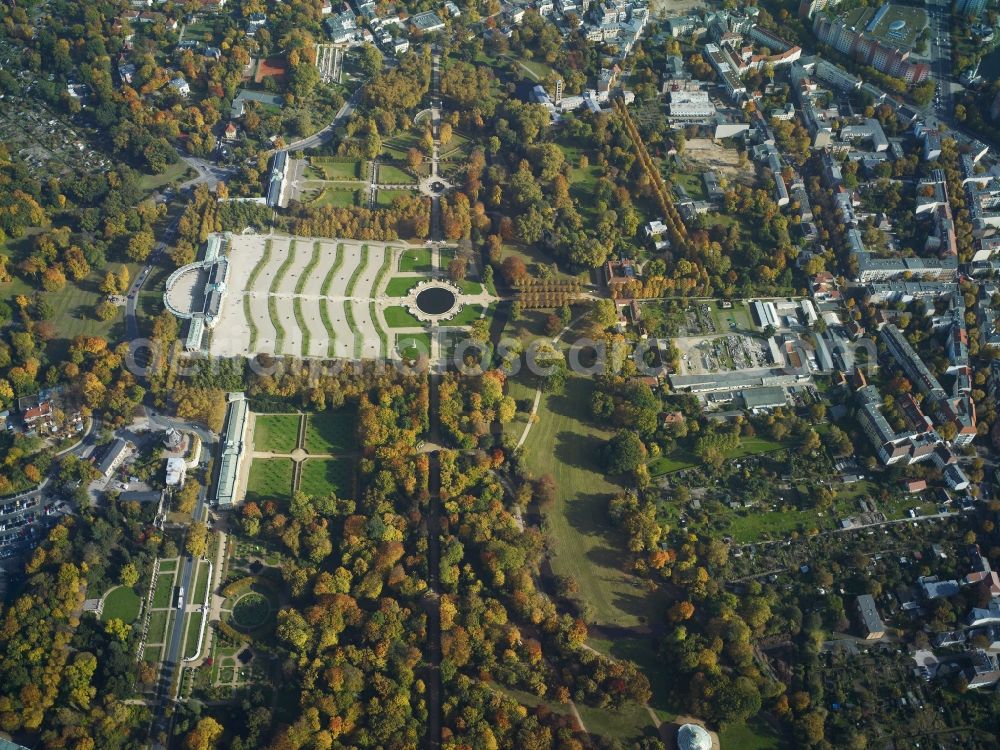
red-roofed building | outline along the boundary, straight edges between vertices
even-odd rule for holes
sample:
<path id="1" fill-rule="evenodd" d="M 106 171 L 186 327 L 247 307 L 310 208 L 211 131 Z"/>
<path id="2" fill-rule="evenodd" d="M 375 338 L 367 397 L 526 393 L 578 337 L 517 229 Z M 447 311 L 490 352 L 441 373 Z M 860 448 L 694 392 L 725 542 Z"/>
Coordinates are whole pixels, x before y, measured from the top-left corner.
<path id="1" fill-rule="evenodd" d="M 46 401 L 27 409 L 22 414 L 22 418 L 26 426 L 29 430 L 39 428 L 48 425 L 52 419 L 52 408 L 50 402 Z"/>
<path id="2" fill-rule="evenodd" d="M 660 383 L 659 379 L 654 376 L 634 376 L 631 380 L 635 382 L 643 383 L 653 389 L 659 388 Z"/>
<path id="3" fill-rule="evenodd" d="M 990 570 L 979 583 L 979 588 L 980 592 L 985 594 L 992 598 L 996 597 L 1000 597 L 1000 575 L 995 571 Z"/>
<path id="4" fill-rule="evenodd" d="M 685 419 L 681 411 L 675 411 L 674 412 L 670 412 L 662 414 L 663 425 L 666 426 L 681 424 L 685 422 Z"/>
<path id="5" fill-rule="evenodd" d="M 810 289 L 817 302 L 834 301 L 841 299 L 842 295 L 835 278 L 831 272 L 823 271 L 813 276 L 810 280 Z"/>
<path id="6" fill-rule="evenodd" d="M 622 261 L 612 260 L 607 261 L 604 268 L 606 284 L 613 293 L 617 290 L 620 291 L 622 287 L 631 284 L 637 277 L 637 270 L 632 261 L 626 259 Z"/>
<path id="7" fill-rule="evenodd" d="M 955 425 L 956 435 L 952 443 L 959 447 L 970 444 L 978 434 L 975 405 L 970 396 L 964 394 L 953 398 L 947 399 L 942 402 L 943 412 L 947 420 Z"/>

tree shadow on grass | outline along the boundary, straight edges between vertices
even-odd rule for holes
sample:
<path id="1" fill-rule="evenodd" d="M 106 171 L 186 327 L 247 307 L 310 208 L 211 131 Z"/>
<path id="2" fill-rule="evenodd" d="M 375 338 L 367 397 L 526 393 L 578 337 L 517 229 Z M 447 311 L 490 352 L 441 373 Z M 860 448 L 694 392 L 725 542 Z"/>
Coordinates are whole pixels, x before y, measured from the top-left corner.
<path id="1" fill-rule="evenodd" d="M 112 341 L 124 339 L 126 331 L 125 323 L 124 319 L 118 319 L 111 327 L 108 334 L 108 338 Z"/>
<path id="2" fill-rule="evenodd" d="M 585 557 L 596 568 L 602 568 L 609 573 L 601 576 L 614 584 L 614 594 L 611 604 L 615 609 L 637 618 L 641 624 L 640 631 L 644 633 L 647 625 L 655 615 L 657 608 L 654 599 L 661 601 L 661 597 L 640 588 L 639 584 L 623 567 L 627 557 L 624 547 L 625 541 L 618 532 L 606 527 L 601 535 L 605 543 L 587 550 Z M 606 623 L 611 626 L 616 623 Z"/>
<path id="3" fill-rule="evenodd" d="M 589 381 L 581 377 L 567 377 L 563 392 L 549 395 L 547 402 L 548 409 L 556 414 L 589 423 L 591 419 L 590 405 L 593 388 Z"/>
<path id="4" fill-rule="evenodd" d="M 547 317 L 547 313 L 537 310 L 523 310 L 516 321 L 517 327 L 525 329 L 530 335 L 541 337 L 544 335 L 545 325 L 545 320 Z"/>
<path id="5" fill-rule="evenodd" d="M 594 547 L 587 551 L 586 558 L 596 566 L 601 567 L 619 570 L 623 560 L 623 552 L 621 548 L 616 545 L 603 545 Z M 609 542 L 618 542 L 618 539 L 613 539 L 614 535 L 606 533 L 601 535 Z"/>
<path id="6" fill-rule="evenodd" d="M 557 434 L 554 455 L 560 462 L 578 469 L 587 470 L 599 475 L 602 474 L 597 468 L 600 448 L 605 444 L 602 439 L 596 436 L 574 433 L 567 431 L 562 431 Z"/>
<path id="7" fill-rule="evenodd" d="M 665 611 L 665 607 L 657 605 L 662 605 L 663 597 L 652 592 L 644 592 L 636 586 L 636 593 L 629 593 L 618 590 L 613 601 L 613 605 L 620 610 L 636 617 L 644 627 L 655 624 L 658 613 Z M 619 556 L 619 560 L 623 559 Z"/>

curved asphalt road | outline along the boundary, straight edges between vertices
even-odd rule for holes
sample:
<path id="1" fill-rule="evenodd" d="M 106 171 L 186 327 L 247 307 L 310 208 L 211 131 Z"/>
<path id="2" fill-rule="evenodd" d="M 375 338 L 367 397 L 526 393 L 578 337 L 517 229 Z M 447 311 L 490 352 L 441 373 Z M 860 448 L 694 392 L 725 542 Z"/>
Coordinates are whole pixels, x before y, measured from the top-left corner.
<path id="1" fill-rule="evenodd" d="M 138 296 L 155 263 L 172 243 L 176 235 L 177 227 L 183 211 L 171 222 L 157 243 L 142 269 L 132 282 L 127 294 L 125 320 L 126 342 L 132 342 L 140 336 L 136 315 Z"/>
<path id="2" fill-rule="evenodd" d="M 335 129 L 349 118 L 360 101 L 363 90 L 363 83 L 355 91 L 337 113 L 331 123 L 315 134 L 286 145 L 285 150 L 290 152 L 303 150 L 316 147 L 325 143 L 331 139 Z"/>
<path id="3" fill-rule="evenodd" d="M 207 184 L 209 188 L 214 189 L 219 182 L 224 182 L 236 174 L 236 170 L 230 167 L 225 167 L 198 157 L 180 155 L 181 160 L 197 173 L 198 176 L 179 185 L 180 190 L 202 183 Z"/>

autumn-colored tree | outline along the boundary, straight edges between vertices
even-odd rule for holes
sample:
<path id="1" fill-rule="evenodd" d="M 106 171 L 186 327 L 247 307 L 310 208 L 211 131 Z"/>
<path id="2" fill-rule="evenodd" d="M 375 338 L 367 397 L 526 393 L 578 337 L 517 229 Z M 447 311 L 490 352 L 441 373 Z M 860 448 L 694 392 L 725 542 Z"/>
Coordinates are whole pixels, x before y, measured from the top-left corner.
<path id="1" fill-rule="evenodd" d="M 105 624 L 105 631 L 108 635 L 122 643 L 126 643 L 131 633 L 131 626 L 119 618 L 111 618 Z"/>
<path id="2" fill-rule="evenodd" d="M 212 430 L 216 432 L 221 431 L 224 422 L 226 407 L 225 393 L 220 388 L 202 388 L 191 386 L 185 386 L 175 391 L 176 410 L 177 416 L 181 418 L 198 420 L 203 422 Z"/>
<path id="3" fill-rule="evenodd" d="M 95 307 L 95 314 L 99 321 L 100 320 L 106 322 L 110 321 L 117 317 L 118 311 L 119 308 L 111 302 L 104 300 Z"/>
<path id="4" fill-rule="evenodd" d="M 155 245 L 155 238 L 153 234 L 150 230 L 143 230 L 133 234 L 129 241 L 126 252 L 129 258 L 135 261 L 142 261 L 149 257 Z"/>
<path id="5" fill-rule="evenodd" d="M 502 273 L 507 282 L 515 285 L 525 280 L 528 276 L 528 271 L 524 262 L 517 256 L 511 255 L 504 259 L 501 266 Z"/>
<path id="6" fill-rule="evenodd" d="M 118 282 L 117 286 L 121 293 L 125 293 L 128 289 L 130 281 L 130 273 L 128 267 L 123 264 L 118 271 Z"/>
<path id="7" fill-rule="evenodd" d="M 465 279 L 468 267 L 469 259 L 465 253 L 457 253 L 448 265 L 448 275 L 450 280 L 454 282 L 458 282 Z"/>
<path id="8" fill-rule="evenodd" d="M 42 285 L 45 291 L 53 292 L 62 289 L 66 284 L 66 277 L 61 269 L 53 267 L 45 270 L 42 276 Z"/>
<path id="9" fill-rule="evenodd" d="M 681 622 L 689 619 L 693 616 L 695 609 L 693 604 L 688 601 L 677 601 L 668 609 L 667 616 L 668 620 L 673 623 Z"/>
<path id="10" fill-rule="evenodd" d="M 110 270 L 108 270 L 105 275 L 99 287 L 100 291 L 108 295 L 114 295 L 119 293 L 119 284 L 118 277 Z"/>
<path id="11" fill-rule="evenodd" d="M 73 280 L 77 282 L 81 281 L 89 275 L 90 271 L 90 266 L 80 248 L 73 246 L 66 251 L 65 258 L 66 268 Z"/>
<path id="12" fill-rule="evenodd" d="M 203 717 L 185 738 L 184 745 L 187 750 L 213 750 L 224 734 L 224 727 L 211 717 Z"/>
<path id="13" fill-rule="evenodd" d="M 121 569 L 119 575 L 120 583 L 124 586 L 131 588 L 139 581 L 139 572 L 134 563 L 129 562 L 124 564 Z"/>
<path id="14" fill-rule="evenodd" d="M 202 523 L 199 522 L 191 524 L 189 528 L 185 544 L 185 548 L 188 554 L 195 558 L 202 557 L 206 554 L 208 549 L 209 533 L 207 526 Z"/>
<path id="15" fill-rule="evenodd" d="M 195 508 L 198 496 L 201 490 L 201 486 L 195 479 L 189 479 L 177 493 L 176 497 L 177 505 L 177 510 L 181 513 L 188 514 L 192 512 Z"/>

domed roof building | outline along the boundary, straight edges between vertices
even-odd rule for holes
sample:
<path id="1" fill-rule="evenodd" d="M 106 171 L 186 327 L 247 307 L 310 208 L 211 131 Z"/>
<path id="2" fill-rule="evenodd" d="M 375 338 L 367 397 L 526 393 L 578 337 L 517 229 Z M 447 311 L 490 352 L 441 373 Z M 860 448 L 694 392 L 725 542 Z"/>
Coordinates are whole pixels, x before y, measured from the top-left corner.
<path id="1" fill-rule="evenodd" d="M 679 729 L 677 735 L 677 745 L 679 750 L 711 750 L 713 742 L 710 736 L 704 728 L 695 724 L 684 724 Z"/>

